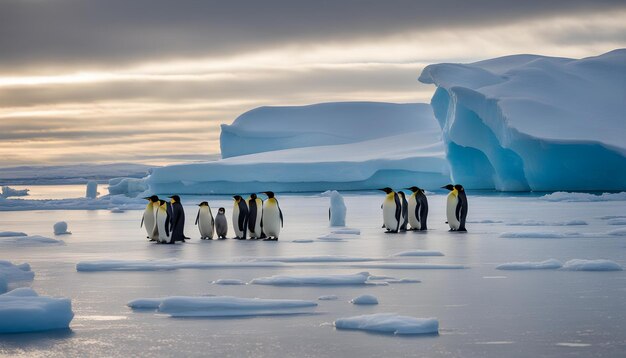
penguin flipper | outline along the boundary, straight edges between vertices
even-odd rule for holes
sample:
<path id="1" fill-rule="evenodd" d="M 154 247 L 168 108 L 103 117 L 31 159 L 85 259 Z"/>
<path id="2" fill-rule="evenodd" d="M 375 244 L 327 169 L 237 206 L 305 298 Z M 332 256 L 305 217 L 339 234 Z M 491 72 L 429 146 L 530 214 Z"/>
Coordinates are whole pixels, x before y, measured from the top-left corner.
<path id="1" fill-rule="evenodd" d="M 284 222 L 283 215 L 282 210 L 281 210 L 279 205 L 277 204 L 279 210 L 279 214 L 281 223 L 281 229 L 283 226 L 283 220 Z"/>
<path id="2" fill-rule="evenodd" d="M 140 228 L 143 227 L 144 221 L 145 218 L 142 216 L 141 225 L 140 223 Z"/>
<path id="3" fill-rule="evenodd" d="M 396 207 L 395 210 L 395 218 L 398 224 L 398 225 L 395 230 L 397 231 L 399 229 L 401 220 L 402 207 L 398 196 L 397 194 L 394 194 L 394 199 Z"/>
<path id="4" fill-rule="evenodd" d="M 195 225 L 198 225 L 200 213 L 200 210 L 198 210 L 197 216 L 195 221 Z"/>
<path id="5" fill-rule="evenodd" d="M 251 201 L 251 205 L 249 205 L 249 206 L 248 227 L 251 232 L 253 232 L 255 228 L 256 219 L 257 215 L 257 209 L 256 204 L 255 202 L 253 206 Z"/>
<path id="6" fill-rule="evenodd" d="M 455 214 L 456 218 L 460 223 L 461 220 L 461 212 L 463 204 L 463 202 L 459 195 L 457 202 L 457 205 L 455 210 Z"/>

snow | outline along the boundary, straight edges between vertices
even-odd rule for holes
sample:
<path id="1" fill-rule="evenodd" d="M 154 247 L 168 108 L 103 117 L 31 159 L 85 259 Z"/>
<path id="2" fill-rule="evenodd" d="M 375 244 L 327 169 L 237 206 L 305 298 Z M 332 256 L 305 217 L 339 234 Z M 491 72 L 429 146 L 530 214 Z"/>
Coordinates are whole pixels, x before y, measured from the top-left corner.
<path id="1" fill-rule="evenodd" d="M 266 107 L 243 114 L 232 126 L 222 126 L 221 142 L 223 159 L 211 162 L 173 165 L 154 169 L 147 181 L 151 192 L 158 193 L 228 194 L 271 190 L 277 192 L 304 192 L 334 190 L 360 190 L 384 187 L 408 187 L 420 182 L 420 187 L 439 188 L 442 182 L 449 182 L 449 169 L 441 139 L 441 132 L 429 106 L 423 104 L 356 103 L 346 102 L 300 107 Z M 318 117 L 317 108 L 324 108 L 324 117 Z M 382 112 L 372 110 L 372 106 L 383 108 Z M 331 113 L 336 110 L 339 117 Z M 386 127 L 381 131 L 380 123 Z"/>
<path id="2" fill-rule="evenodd" d="M 129 302 L 128 306 L 132 308 L 139 309 L 158 308 L 158 312 L 167 314 L 173 317 L 237 317 L 275 315 L 286 315 L 295 314 L 312 313 L 317 304 L 313 301 L 301 300 L 276 299 L 245 298 L 225 296 L 201 297 L 172 296 L 159 299 L 139 299 Z"/>
<path id="3" fill-rule="evenodd" d="M 85 261 L 79 262 L 76 266 L 76 271 L 87 272 L 112 271 L 156 271 L 167 270 L 190 269 L 236 268 L 245 268 L 254 267 L 258 268 L 267 267 L 279 267 L 284 265 L 278 262 L 214 262 L 186 261 L 171 259 L 161 259 L 159 260 L 107 260 Z"/>
<path id="4" fill-rule="evenodd" d="M 4 293 L 8 290 L 10 285 L 23 282 L 29 282 L 33 280 L 34 276 L 34 272 L 32 272 L 29 264 L 25 263 L 18 265 L 13 264 L 10 261 L 0 260 L 0 293 Z"/>
<path id="5" fill-rule="evenodd" d="M 540 198 L 543 200 L 554 202 L 587 202 L 610 201 L 626 201 L 626 192 L 614 193 L 603 193 L 599 195 L 591 194 L 587 193 L 565 192 L 561 191 L 546 195 Z"/>
<path id="6" fill-rule="evenodd" d="M 63 245 L 66 243 L 62 240 L 50 238 L 38 235 L 27 235 L 25 236 L 18 236 L 0 237 L 0 245 L 23 246 L 53 245 Z"/>
<path id="7" fill-rule="evenodd" d="M 560 269 L 563 265 L 561 262 L 555 259 L 550 259 L 545 261 L 537 262 L 515 262 L 507 263 L 496 266 L 496 269 L 501 270 L 541 270 Z"/>
<path id="8" fill-rule="evenodd" d="M 8 186 L 2 186 L 2 192 L 0 193 L 0 197 L 8 198 L 9 197 L 28 196 L 30 190 L 28 189 L 15 189 Z"/>
<path id="9" fill-rule="evenodd" d="M 377 313 L 379 314 L 364 315 L 338 319 L 334 322 L 334 326 L 338 329 L 343 329 L 360 330 L 387 333 L 398 335 L 429 334 L 437 334 L 439 329 L 439 321 L 434 318 L 418 318 L 407 316 L 403 316 L 390 313 Z"/>
<path id="10" fill-rule="evenodd" d="M 581 259 L 573 259 L 565 263 L 562 268 L 563 270 L 578 271 L 621 271 L 623 270 L 622 266 L 613 261 L 604 259 L 593 260 Z"/>
<path id="11" fill-rule="evenodd" d="M 374 269 L 465 269 L 466 267 L 462 265 L 446 264 L 437 264 L 415 263 L 376 263 L 372 264 L 365 264 L 353 265 L 353 267 L 361 268 Z"/>
<path id="12" fill-rule="evenodd" d="M 325 301 L 338 300 L 338 296 L 336 295 L 323 295 L 318 297 L 318 300 Z"/>
<path id="13" fill-rule="evenodd" d="M 279 275 L 268 277 L 262 277 L 253 279 L 250 283 L 253 284 L 263 285 L 286 286 L 318 285 L 365 285 L 370 273 L 366 272 L 361 272 L 361 273 L 346 275 Z"/>
<path id="14" fill-rule="evenodd" d="M 57 235 L 61 235 L 70 234 L 72 233 L 67 230 L 68 228 L 68 224 L 64 221 L 60 221 L 62 222 L 58 222 L 53 225 L 54 234 Z"/>
<path id="15" fill-rule="evenodd" d="M 378 300 L 375 296 L 367 294 L 366 294 L 355 297 L 349 302 L 352 303 L 356 305 L 376 305 L 379 303 Z"/>
<path id="16" fill-rule="evenodd" d="M 239 261 L 248 262 L 273 262 L 296 263 L 313 263 L 336 262 L 365 262 L 382 260 L 382 258 L 366 257 L 358 257 L 339 255 L 321 255 L 317 256 L 309 256 L 287 257 L 272 257 L 274 256 L 266 257 L 262 256 L 254 257 L 242 257 L 238 258 Z"/>
<path id="17" fill-rule="evenodd" d="M 547 231 L 545 232 L 541 231 L 536 232 L 505 232 L 499 235 L 502 238 L 518 238 L 541 239 L 555 239 L 580 236 L 580 234 L 575 232 L 570 232 L 566 233 L 562 232 L 557 232 Z"/>
<path id="18" fill-rule="evenodd" d="M 392 256 L 398 257 L 409 256 L 444 256 L 444 254 L 438 251 L 428 250 L 411 250 L 407 251 L 404 251 L 393 254 Z"/>
<path id="19" fill-rule="evenodd" d="M 44 331 L 58 329 L 69 328 L 69 325 L 74 315 L 72 311 L 70 298 L 56 298 L 43 296 L 39 296 L 35 291 L 30 288 L 19 288 L 4 294 L 0 295 L 0 333 L 15 333 Z"/>
<path id="20" fill-rule="evenodd" d="M 211 282 L 214 284 L 221 285 L 243 285 L 247 284 L 243 281 L 238 279 L 219 279 Z"/>
<path id="21" fill-rule="evenodd" d="M 95 199 L 98 195 L 97 189 L 98 185 L 96 181 L 91 180 L 87 182 L 86 187 L 86 198 L 91 199 Z"/>
<path id="22" fill-rule="evenodd" d="M 360 235 L 352 234 L 344 234 L 330 233 L 332 234 L 328 234 L 318 237 L 317 240 L 322 241 L 329 241 L 333 242 L 338 241 L 344 241 L 354 239 L 358 239 Z"/>
<path id="23" fill-rule="evenodd" d="M 343 198 L 337 191 L 333 190 L 330 194 L 330 201 L 329 218 L 331 227 L 342 227 L 346 225 L 346 213 L 347 209 Z"/>
<path id="24" fill-rule="evenodd" d="M 454 181 L 463 183 L 466 188 L 493 189 L 504 191 L 599 190 L 626 190 L 626 142 L 623 137 L 626 127 L 623 115 L 626 111 L 623 79 L 626 74 L 626 49 L 618 49 L 602 55 L 578 60 L 530 55 L 514 55 L 468 64 L 455 64 L 445 63 L 426 66 L 419 77 L 420 82 L 438 86 L 431 100 L 434 113 L 443 131 L 443 137 Z"/>

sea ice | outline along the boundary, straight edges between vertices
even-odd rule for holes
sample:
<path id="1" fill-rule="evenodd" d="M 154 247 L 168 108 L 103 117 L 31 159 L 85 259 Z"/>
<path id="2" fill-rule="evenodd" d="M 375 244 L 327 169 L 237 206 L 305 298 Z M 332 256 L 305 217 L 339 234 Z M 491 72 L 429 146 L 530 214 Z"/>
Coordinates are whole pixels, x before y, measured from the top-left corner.
<path id="1" fill-rule="evenodd" d="M 363 262 L 384 260 L 382 258 L 364 257 L 355 257 L 339 255 L 320 255 L 318 256 L 309 256 L 287 257 L 265 257 L 261 256 L 255 257 L 241 257 L 237 259 L 244 262 L 272 262 L 295 263 L 313 263 L 336 262 Z"/>
<path id="2" fill-rule="evenodd" d="M 587 221 L 579 220 L 573 220 L 558 222 L 548 222 L 540 220 L 525 220 L 523 221 L 508 222 L 507 225 L 514 226 L 575 226 L 588 225 Z"/>
<path id="3" fill-rule="evenodd" d="M 613 225 L 617 226 L 626 225 L 626 218 L 612 218 L 614 219 L 609 219 L 607 222 L 608 225 Z"/>
<path id="4" fill-rule="evenodd" d="M 158 259 L 156 260 L 107 260 L 87 261 L 79 262 L 76 266 L 77 271 L 87 272 L 110 271 L 155 271 L 185 269 L 201 269 L 224 268 L 273 267 L 280 267 L 285 265 L 279 262 L 212 262 L 190 261 L 183 261 L 168 259 Z"/>
<path id="5" fill-rule="evenodd" d="M 13 197 L 28 196 L 30 190 L 28 189 L 15 189 L 8 186 L 2 186 L 2 192 L 0 193 L 0 197 L 8 198 L 9 197 Z"/>
<path id="6" fill-rule="evenodd" d="M 57 235 L 61 235 L 70 234 L 72 233 L 67 230 L 68 228 L 68 224 L 64 221 L 60 221 L 62 222 L 58 222 L 53 225 L 54 234 Z"/>
<path id="7" fill-rule="evenodd" d="M 33 280 L 34 276 L 34 272 L 32 272 L 29 264 L 25 263 L 18 265 L 13 264 L 10 261 L 0 260 L 0 293 L 4 293 L 8 290 L 10 285 L 21 282 L 29 282 Z"/>
<path id="8" fill-rule="evenodd" d="M 365 264 L 353 265 L 352 267 L 360 268 L 377 269 L 465 269 L 466 267 L 462 265 L 446 264 L 437 264 L 415 263 L 374 263 L 370 264 Z"/>
<path id="9" fill-rule="evenodd" d="M 591 194 L 587 193 L 567 192 L 560 191 L 548 194 L 540 198 L 540 199 L 553 202 L 587 202 L 610 201 L 626 201 L 626 192 L 614 193 L 604 193 L 600 195 Z"/>
<path id="10" fill-rule="evenodd" d="M 616 229 L 608 232 L 608 235 L 615 236 L 626 236 L 626 228 L 619 228 L 621 229 Z"/>
<path id="11" fill-rule="evenodd" d="M 71 321 L 74 315 L 71 308 L 71 301 L 67 298 L 56 298 L 43 296 L 39 296 L 35 291 L 30 288 L 18 288 L 7 293 L 0 295 L 0 333 L 14 333 L 44 331 L 48 330 L 68 328 Z"/>
<path id="12" fill-rule="evenodd" d="M 444 256 L 444 254 L 438 251 L 428 250 L 412 250 L 408 251 L 404 251 L 393 254 L 392 256 L 400 257 L 407 256 Z"/>
<path id="13" fill-rule="evenodd" d="M 243 281 L 238 279 L 219 279 L 211 282 L 214 284 L 221 285 L 243 285 L 247 284 Z"/>
<path id="14" fill-rule="evenodd" d="M 7 199 L 0 197 L 0 211 L 16 211 L 39 210 L 99 210 L 116 208 L 131 210 L 145 209 L 145 200 L 138 198 L 130 198 L 123 195 L 107 195 L 92 199 L 84 198 L 35 200 L 17 199 Z"/>
<path id="15" fill-rule="evenodd" d="M 562 268 L 563 270 L 578 271 L 621 271 L 623 270 L 622 266 L 613 261 L 609 260 L 601 259 L 595 260 L 577 259 L 573 259 L 565 263 Z"/>
<path id="16" fill-rule="evenodd" d="M 338 296 L 336 295 L 325 295 L 318 297 L 318 300 L 324 301 L 337 300 L 338 298 Z"/>
<path id="17" fill-rule="evenodd" d="M 360 229 L 350 228 L 343 228 L 339 229 L 335 229 L 331 230 L 331 234 L 343 234 L 356 235 L 360 235 L 361 231 Z"/>
<path id="18" fill-rule="evenodd" d="M 24 236 L 12 236 L 4 237 L 0 236 L 0 245 L 25 246 L 50 245 L 63 245 L 66 243 L 62 240 L 54 239 L 38 235 L 28 235 Z"/>
<path id="19" fill-rule="evenodd" d="M 418 318 L 407 316 L 403 316 L 390 313 L 377 313 L 379 314 L 364 315 L 338 319 L 334 322 L 334 326 L 339 329 L 343 329 L 360 330 L 387 333 L 392 333 L 396 335 L 431 334 L 438 334 L 439 322 L 436 318 Z"/>
<path id="20" fill-rule="evenodd" d="M 366 294 L 355 297 L 349 302 L 358 305 L 376 305 L 379 303 L 378 300 L 375 296 L 367 294 Z"/>
<path id="21" fill-rule="evenodd" d="M 287 286 L 318 285 L 365 285 L 370 273 L 366 272 L 362 272 L 357 274 L 345 275 L 279 275 L 268 277 L 255 278 L 249 283 L 264 285 Z"/>
<path id="22" fill-rule="evenodd" d="M 567 233 L 559 232 L 505 232 L 499 235 L 500 238 L 518 238 L 541 239 L 555 239 L 571 237 L 577 237 L 581 236 L 580 233 L 572 232 Z"/>
<path id="23" fill-rule="evenodd" d="M 536 262 L 515 262 L 507 263 L 496 266 L 496 269 L 501 270 L 543 270 L 558 269 L 563 266 L 561 262 L 555 259 L 544 260 L 546 261 Z"/>
<path id="24" fill-rule="evenodd" d="M 0 238 L 3 237 L 12 237 L 23 236 L 27 236 L 27 234 L 23 232 L 3 231 L 5 232 L 0 232 Z"/>

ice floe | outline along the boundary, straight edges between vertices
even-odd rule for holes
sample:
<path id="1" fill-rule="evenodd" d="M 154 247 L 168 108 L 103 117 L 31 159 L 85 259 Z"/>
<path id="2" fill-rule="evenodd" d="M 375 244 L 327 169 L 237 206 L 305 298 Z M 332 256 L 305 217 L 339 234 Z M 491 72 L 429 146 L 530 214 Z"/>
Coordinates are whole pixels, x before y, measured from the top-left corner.
<path id="1" fill-rule="evenodd" d="M 617 226 L 626 225 L 626 218 L 612 218 L 614 219 L 609 219 L 607 222 L 608 225 L 615 225 Z"/>
<path id="2" fill-rule="evenodd" d="M 39 296 L 35 291 L 30 288 L 18 288 L 7 293 L 0 295 L 0 333 L 14 333 L 44 331 L 48 330 L 68 328 L 71 321 L 74 315 L 71 308 L 71 300 L 67 298 L 56 298 L 43 296 Z"/>
<path id="3" fill-rule="evenodd" d="M 157 260 L 107 260 L 85 261 L 79 262 L 76 266 L 77 271 L 87 272 L 108 271 L 155 271 L 166 270 L 189 269 L 235 268 L 260 267 L 280 267 L 285 265 L 279 262 L 212 262 L 190 261 L 183 261 L 168 259 L 161 259 Z"/>
<path id="4" fill-rule="evenodd" d="M 5 237 L 14 237 L 23 236 L 27 236 L 27 234 L 23 232 L 4 231 L 2 232 L 0 232 L 0 238 Z"/>
<path id="5" fill-rule="evenodd" d="M 439 321 L 434 318 L 418 318 L 407 316 L 403 316 L 391 313 L 379 313 L 377 314 L 365 315 L 336 319 L 333 325 L 338 329 L 360 330 L 394 334 L 399 335 L 428 334 L 437 334 L 439 329 Z"/>
<path id="6" fill-rule="evenodd" d="M 568 261 L 564 264 L 562 268 L 563 270 L 578 271 L 621 271 L 623 270 L 622 266 L 615 262 L 610 260 L 602 259 L 593 260 L 581 259 L 574 259 Z"/>
<path id="7" fill-rule="evenodd" d="M 335 229 L 331 230 L 331 234 L 342 234 L 355 235 L 359 235 L 361 234 L 361 230 L 360 229 L 350 228 L 342 228 L 340 229 Z"/>
<path id="8" fill-rule="evenodd" d="M 318 299 L 319 300 L 323 301 L 338 300 L 338 296 L 336 295 L 322 295 L 324 296 L 319 296 Z"/>
<path id="9" fill-rule="evenodd" d="M 62 240 L 50 238 L 38 235 L 27 235 L 25 236 L 0 236 L 0 245 L 23 246 L 53 245 L 63 245 L 66 243 Z"/>
<path id="10" fill-rule="evenodd" d="M 272 262 L 295 263 L 313 263 L 336 262 L 363 262 L 384 260 L 383 258 L 363 257 L 355 257 L 339 255 L 321 255 L 317 256 L 310 256 L 288 257 L 265 257 L 261 256 L 257 257 L 242 257 L 238 258 L 238 261 L 247 262 Z"/>
<path id="11" fill-rule="evenodd" d="M 364 294 L 356 297 L 349 301 L 352 303 L 356 305 L 376 305 L 379 303 L 377 297 L 368 294 Z"/>
<path id="12" fill-rule="evenodd" d="M 588 225 L 587 221 L 579 220 L 573 220 L 558 222 L 548 222 L 540 220 L 525 220 L 523 221 L 518 221 L 507 223 L 507 225 L 512 226 L 577 226 Z"/>
<path id="13" fill-rule="evenodd" d="M 392 256 L 398 257 L 411 256 L 444 256 L 444 254 L 438 251 L 428 250 L 412 250 L 408 251 L 404 251 L 393 254 Z"/>
<path id="14" fill-rule="evenodd" d="M 370 276 L 368 272 L 361 272 L 361 273 L 345 275 L 277 275 L 269 277 L 262 277 L 253 279 L 250 283 L 253 284 L 265 285 L 286 286 L 320 285 L 365 285 L 368 278 Z"/>
<path id="15" fill-rule="evenodd" d="M 354 234 L 345 234 L 331 233 L 318 237 L 317 240 L 322 241 L 339 242 L 353 239 L 357 239 L 361 236 Z"/>
<path id="16" fill-rule="evenodd" d="M 352 267 L 360 268 L 375 269 L 463 269 L 468 268 L 462 265 L 452 264 L 438 264 L 416 263 L 374 263 L 370 264 L 366 264 L 352 265 Z"/>
<path id="17" fill-rule="evenodd" d="M 219 279 L 211 282 L 214 284 L 221 285 L 243 285 L 247 284 L 243 281 L 238 279 Z"/>
<path id="18" fill-rule="evenodd" d="M 505 232 L 499 235 L 500 238 L 518 238 L 541 239 L 556 239 L 572 237 L 580 237 L 581 235 L 580 233 L 572 232 L 567 233 L 559 232 Z"/>
<path id="19" fill-rule="evenodd" d="M 560 269 L 563 265 L 561 262 L 555 259 L 550 259 L 545 261 L 537 262 L 515 262 L 507 263 L 496 266 L 496 269 L 501 270 L 541 270 Z"/>
<path id="20" fill-rule="evenodd" d="M 608 232 L 607 234 L 611 236 L 626 236 L 626 228 L 619 228 L 621 229 L 616 229 Z"/>
<path id="21" fill-rule="evenodd" d="M 41 210 L 108 210 L 114 208 L 118 208 L 124 210 L 137 210 L 145 208 L 145 200 L 136 198 L 130 198 L 123 195 L 106 195 L 95 199 L 83 198 L 59 199 L 30 200 L 24 199 L 7 199 L 0 197 L 0 211 L 18 211 Z"/>
<path id="22" fill-rule="evenodd" d="M 33 280 L 34 276 L 34 272 L 32 272 L 29 264 L 25 263 L 18 265 L 16 265 L 9 261 L 0 260 L 0 293 L 4 293 L 8 291 L 9 287 L 13 284 L 21 282 L 29 282 Z"/>
<path id="23" fill-rule="evenodd" d="M 8 198 L 9 197 L 13 197 L 28 196 L 30 190 L 28 189 L 15 189 L 8 186 L 2 186 L 2 191 L 1 189 L 0 197 Z"/>
<path id="24" fill-rule="evenodd" d="M 550 194 L 548 194 L 540 198 L 540 199 L 548 201 L 557 202 L 587 202 L 610 201 L 626 201 L 626 192 L 612 193 L 604 193 L 600 195 L 591 194 L 587 193 L 571 192 L 557 192 Z"/>

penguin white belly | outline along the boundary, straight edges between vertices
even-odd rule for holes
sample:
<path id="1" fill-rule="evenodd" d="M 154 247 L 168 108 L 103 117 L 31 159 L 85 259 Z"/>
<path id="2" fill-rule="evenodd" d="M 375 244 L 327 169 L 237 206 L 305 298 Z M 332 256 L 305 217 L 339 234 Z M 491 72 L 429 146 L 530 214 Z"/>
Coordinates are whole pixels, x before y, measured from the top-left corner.
<path id="1" fill-rule="evenodd" d="M 157 213 L 156 220 L 156 226 L 158 230 L 159 240 L 160 242 L 165 243 L 169 243 L 170 241 L 170 236 L 166 231 L 166 227 L 167 213 L 163 210 L 159 209 Z"/>
<path id="2" fill-rule="evenodd" d="M 456 216 L 456 209 L 458 202 L 458 197 L 452 193 L 450 193 L 447 198 L 447 209 L 446 211 L 448 223 L 452 230 L 456 230 L 460 227 L 460 223 Z"/>
<path id="3" fill-rule="evenodd" d="M 383 219 L 385 227 L 389 230 L 394 231 L 398 230 L 399 226 L 399 222 L 396 218 L 396 205 L 392 195 L 392 199 L 386 198 L 383 204 Z"/>
<path id="4" fill-rule="evenodd" d="M 205 206 L 200 208 L 200 213 L 198 225 L 201 237 L 206 238 L 212 239 L 214 234 L 214 228 L 212 214 L 209 208 Z"/>
<path id="5" fill-rule="evenodd" d="M 250 236 L 252 237 L 259 238 L 262 236 L 262 230 L 261 226 L 263 211 L 263 204 L 262 200 L 257 198 L 255 201 L 256 201 L 256 207 L 257 212 L 255 221 L 254 226 L 254 232 L 250 232 Z"/>
<path id="6" fill-rule="evenodd" d="M 413 194 L 409 197 L 408 202 L 408 209 L 409 223 L 411 227 L 411 229 L 419 230 L 421 229 L 421 225 L 419 219 L 416 215 L 416 211 L 417 201 L 415 197 L 415 194 Z"/>
<path id="7" fill-rule="evenodd" d="M 143 224 L 146 231 L 148 237 L 152 238 L 154 231 L 156 221 L 155 216 L 156 212 L 154 207 L 152 203 L 149 203 L 146 207 L 146 208 L 143 215 Z"/>
<path id="8" fill-rule="evenodd" d="M 235 204 L 233 209 L 232 220 L 234 230 L 235 234 L 236 237 L 240 238 L 244 237 L 244 234 L 242 230 L 240 230 L 239 225 L 239 218 L 240 212 L 239 208 L 237 204 Z"/>
<path id="9" fill-rule="evenodd" d="M 271 200 L 267 200 L 263 208 L 263 232 L 269 237 L 274 237 L 278 238 L 281 228 L 281 223 L 280 214 L 278 206 L 274 203 L 268 202 Z"/>

